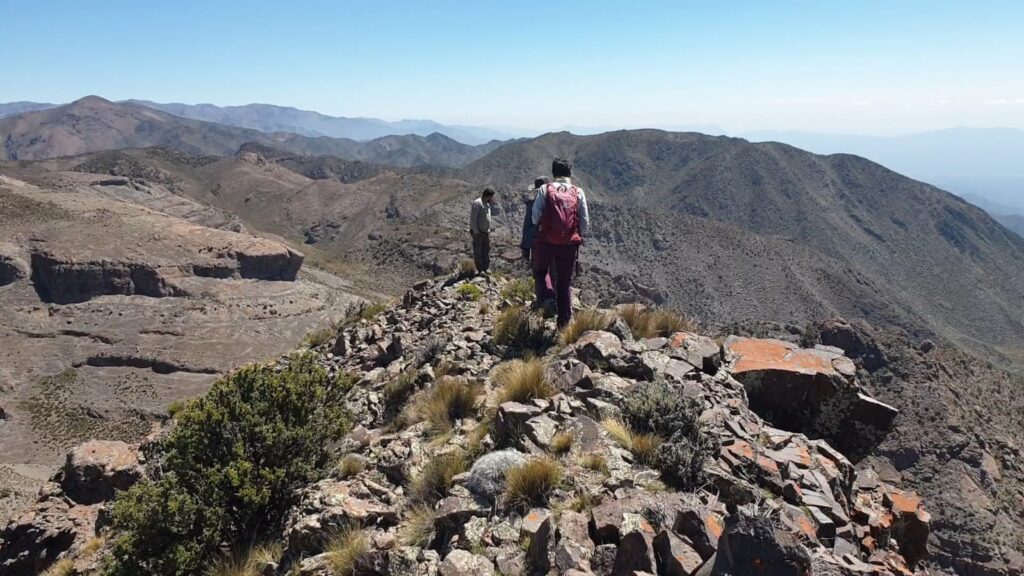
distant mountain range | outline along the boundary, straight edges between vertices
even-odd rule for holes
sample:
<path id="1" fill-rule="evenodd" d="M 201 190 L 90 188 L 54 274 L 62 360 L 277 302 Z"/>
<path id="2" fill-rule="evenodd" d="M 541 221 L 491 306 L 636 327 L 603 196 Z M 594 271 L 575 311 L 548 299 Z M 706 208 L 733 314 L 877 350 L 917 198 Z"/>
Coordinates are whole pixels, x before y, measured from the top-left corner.
<path id="1" fill-rule="evenodd" d="M 1024 216 L 1024 130 L 1005 128 L 952 128 L 903 136 L 885 137 L 811 133 L 790 131 L 745 133 L 741 136 L 752 141 L 778 141 L 821 154 L 845 153 L 854 154 L 873 160 L 901 173 L 964 196 L 980 197 L 988 201 L 1005 205 L 1017 213 Z"/>
<path id="2" fill-rule="evenodd" d="M 387 136 L 367 141 L 322 136 L 314 137 L 285 132 L 268 132 L 247 128 L 184 118 L 136 103 L 115 103 L 96 96 L 89 96 L 66 105 L 31 110 L 0 119 L 0 159 L 36 160 L 113 149 L 167 146 L 192 154 L 231 155 L 243 144 L 253 142 L 298 154 L 335 156 L 344 159 L 386 164 L 399 167 L 427 164 L 442 166 L 460 166 L 482 156 L 501 143 L 497 141 L 478 146 L 464 144 L 442 134 Z"/>

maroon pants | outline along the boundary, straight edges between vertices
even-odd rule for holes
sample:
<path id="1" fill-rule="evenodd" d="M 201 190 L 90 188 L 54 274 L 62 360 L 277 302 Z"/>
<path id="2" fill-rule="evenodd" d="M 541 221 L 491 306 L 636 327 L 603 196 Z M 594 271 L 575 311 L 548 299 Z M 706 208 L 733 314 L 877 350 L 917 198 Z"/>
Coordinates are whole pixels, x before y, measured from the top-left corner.
<path id="1" fill-rule="evenodd" d="M 549 272 L 554 269 L 554 288 L 557 312 L 557 325 L 561 327 L 566 325 L 570 320 L 572 315 L 571 302 L 571 282 L 578 254 L 579 245 L 557 245 L 538 242 L 534 245 L 533 268 L 537 301 L 541 302 L 550 297 L 550 281 L 546 282 Z"/>

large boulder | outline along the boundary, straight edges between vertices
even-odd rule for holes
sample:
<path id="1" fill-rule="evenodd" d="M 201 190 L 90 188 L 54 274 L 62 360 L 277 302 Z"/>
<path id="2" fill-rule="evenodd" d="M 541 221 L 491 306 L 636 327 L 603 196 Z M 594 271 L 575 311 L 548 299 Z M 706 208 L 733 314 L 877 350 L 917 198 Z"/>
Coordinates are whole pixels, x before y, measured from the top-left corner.
<path id="1" fill-rule="evenodd" d="M 825 439 L 849 457 L 857 459 L 864 456 L 882 440 L 893 427 L 898 410 L 864 394 L 854 380 L 856 369 L 852 361 L 841 354 L 839 350 L 827 347 L 803 349 L 791 343 L 778 340 L 732 337 L 726 340 L 724 350 L 734 378 L 743 384 L 752 410 L 779 428 Z"/>
<path id="2" fill-rule="evenodd" d="M 885 355 L 871 333 L 870 328 L 862 324 L 854 325 L 840 318 L 827 320 L 820 326 L 819 339 L 823 344 L 841 349 L 848 356 L 858 362 L 865 370 L 872 372 L 885 366 L 888 362 Z"/>
<path id="3" fill-rule="evenodd" d="M 65 464 L 59 478 L 62 489 L 69 498 L 79 504 L 93 504 L 112 500 L 116 491 L 126 490 L 140 480 L 145 473 L 134 448 L 123 442 L 113 441 L 92 440 L 70 450 L 67 455 Z"/>
<path id="4" fill-rule="evenodd" d="M 512 449 L 507 449 L 489 453 L 482 456 L 472 465 L 466 483 L 467 488 L 474 493 L 493 502 L 505 491 L 505 476 L 509 470 L 526 462 L 522 453 Z"/>
<path id="5" fill-rule="evenodd" d="M 54 562 L 62 554 L 76 545 L 80 545 L 95 535 L 98 516 L 101 505 L 74 506 L 61 496 L 59 487 L 51 483 L 43 489 L 43 495 L 40 500 L 12 519 L 0 534 L 0 576 L 15 576 L 39 574 Z"/>
<path id="6" fill-rule="evenodd" d="M 811 557 L 807 550 L 799 544 L 795 537 L 789 534 L 775 529 L 771 520 L 763 517 L 740 515 L 733 515 L 726 519 L 725 531 L 719 541 L 719 546 L 711 572 L 715 576 L 747 574 L 757 574 L 761 576 L 807 576 L 811 574 Z"/>

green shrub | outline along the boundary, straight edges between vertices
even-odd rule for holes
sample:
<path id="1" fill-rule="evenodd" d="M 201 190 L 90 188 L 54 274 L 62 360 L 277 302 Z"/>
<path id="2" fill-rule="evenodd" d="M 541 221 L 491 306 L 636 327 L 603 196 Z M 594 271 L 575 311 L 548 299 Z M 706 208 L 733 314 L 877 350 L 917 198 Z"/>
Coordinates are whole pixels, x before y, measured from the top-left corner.
<path id="1" fill-rule="evenodd" d="M 538 350 L 545 345 L 544 329 L 542 320 L 533 315 L 523 306 L 512 306 L 501 312 L 495 321 L 493 332 L 494 341 L 498 344 L 509 346 L 525 350 Z"/>
<path id="2" fill-rule="evenodd" d="M 462 285 L 457 289 L 457 293 L 463 298 L 473 301 L 479 300 L 483 295 L 483 291 L 476 285 L 471 283 L 467 283 Z"/>
<path id="3" fill-rule="evenodd" d="M 348 377 L 332 380 L 310 354 L 293 356 L 280 373 L 270 366 L 248 366 L 216 382 L 207 394 L 190 402 L 178 415 L 177 424 L 163 444 L 162 477 L 157 481 L 140 483 L 117 498 L 112 514 L 115 538 L 105 572 L 109 575 L 149 574 L 164 575 L 196 574 L 225 546 L 232 547 L 279 534 L 285 513 L 294 505 L 298 489 L 322 477 L 331 463 L 326 445 L 342 436 L 350 427 L 351 417 L 344 407 L 344 397 L 354 381 Z"/>
<path id="4" fill-rule="evenodd" d="M 501 297 L 506 300 L 524 303 L 532 301 L 535 296 L 535 289 L 534 280 L 531 276 L 530 278 L 518 278 L 510 282 L 503 287 L 501 291 Z"/>

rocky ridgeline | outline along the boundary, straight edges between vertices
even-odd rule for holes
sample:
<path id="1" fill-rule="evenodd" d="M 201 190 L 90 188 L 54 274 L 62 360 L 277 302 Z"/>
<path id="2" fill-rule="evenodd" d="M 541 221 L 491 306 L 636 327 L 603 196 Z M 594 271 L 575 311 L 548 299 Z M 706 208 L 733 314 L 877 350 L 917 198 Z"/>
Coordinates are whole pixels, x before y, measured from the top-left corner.
<path id="1" fill-rule="evenodd" d="M 849 574 L 912 575 L 925 557 L 930 518 L 917 495 L 883 483 L 870 468 L 857 469 L 837 446 L 857 458 L 876 444 L 894 423 L 895 410 L 868 397 L 856 383 L 852 363 L 835 348 L 801 349 L 788 342 L 731 337 L 723 343 L 685 331 L 658 338 L 636 339 L 620 317 L 605 330 L 584 332 L 573 345 L 549 348 L 542 360 L 552 394 L 520 402 L 504 400 L 496 378 L 502 363 L 520 352 L 495 342 L 495 319 L 507 306 L 500 281 L 450 279 L 417 283 L 399 305 L 350 325 L 315 350 L 323 367 L 332 373 L 348 372 L 360 378 L 349 394 L 349 406 L 359 423 L 337 449 L 344 462 L 325 479 L 305 489 L 283 532 L 284 554 L 260 566 L 261 574 L 332 574 L 332 551 L 324 552 L 325 537 L 351 526 L 362 527 L 366 545 L 358 563 L 366 574 L 465 576 L 500 574 L 635 575 Z M 60 556 L 74 557 L 101 528 L 105 498 L 141 476 L 140 455 L 101 443 L 91 443 L 72 452 L 64 469 L 42 491 L 39 502 L 6 527 L 0 549 L 0 574 L 23 574 Z M 624 404 L 653 381 L 694 402 L 712 448 L 698 487 L 682 492 L 623 443 L 608 424 L 622 417 Z M 476 410 L 439 435 L 428 422 L 405 418 L 395 400 L 396 381 L 411 389 L 401 402 L 406 407 L 447 378 L 456 378 L 480 387 Z M 556 462 L 561 478 L 540 503 L 510 502 L 505 477 L 513 470 L 538 461 Z M 424 509 L 412 485 L 427 469 L 455 454 L 472 456 L 464 471 L 454 474 Z M 76 567 L 87 572 L 96 561 L 79 560 Z"/>

